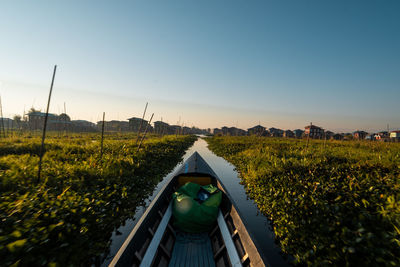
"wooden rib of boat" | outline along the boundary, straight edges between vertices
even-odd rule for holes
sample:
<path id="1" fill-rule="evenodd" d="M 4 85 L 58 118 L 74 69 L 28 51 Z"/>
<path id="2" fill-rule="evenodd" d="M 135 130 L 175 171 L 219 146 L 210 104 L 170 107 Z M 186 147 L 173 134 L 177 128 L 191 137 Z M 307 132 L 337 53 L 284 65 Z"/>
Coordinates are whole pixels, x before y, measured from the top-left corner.
<path id="1" fill-rule="evenodd" d="M 191 157 L 187 159 L 175 175 L 160 191 L 149 206 L 109 265 L 112 266 L 240 266 L 263 266 L 267 265 L 266 259 L 262 258 L 236 207 L 216 174 L 196 151 Z M 218 187 L 223 193 L 219 214 L 212 231 L 207 233 L 195 234 L 183 233 L 174 228 L 171 208 L 172 204 L 172 195 L 178 188 L 188 182 L 192 182 L 202 185 L 212 184 Z"/>

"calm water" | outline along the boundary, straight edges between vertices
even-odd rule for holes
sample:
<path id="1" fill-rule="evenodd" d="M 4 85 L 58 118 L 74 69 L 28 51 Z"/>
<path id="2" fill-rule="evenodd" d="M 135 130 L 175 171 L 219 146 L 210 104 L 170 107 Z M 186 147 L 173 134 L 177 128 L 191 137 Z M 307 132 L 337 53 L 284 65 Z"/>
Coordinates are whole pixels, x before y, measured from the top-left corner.
<path id="1" fill-rule="evenodd" d="M 267 218 L 260 214 L 254 202 L 248 198 L 242 185 L 239 184 L 240 180 L 237 173 L 232 165 L 222 158 L 215 155 L 207 148 L 207 143 L 202 139 L 198 139 L 191 148 L 189 148 L 184 156 L 185 161 L 195 150 L 203 157 L 219 177 L 234 201 L 246 225 L 248 230 L 256 240 L 255 241 L 261 249 L 262 257 L 272 266 L 289 266 L 281 255 L 279 247 L 274 242 L 274 235 Z M 112 242 L 109 255 L 103 265 L 106 266 L 110 263 L 113 257 L 126 239 L 140 217 L 144 212 L 147 207 L 138 208 L 134 218 L 126 221 L 125 226 L 120 227 L 112 236 Z M 168 180 L 172 178 L 175 172 L 183 163 L 179 163 L 172 172 L 165 177 L 157 186 L 153 194 L 147 201 L 147 206 Z"/>

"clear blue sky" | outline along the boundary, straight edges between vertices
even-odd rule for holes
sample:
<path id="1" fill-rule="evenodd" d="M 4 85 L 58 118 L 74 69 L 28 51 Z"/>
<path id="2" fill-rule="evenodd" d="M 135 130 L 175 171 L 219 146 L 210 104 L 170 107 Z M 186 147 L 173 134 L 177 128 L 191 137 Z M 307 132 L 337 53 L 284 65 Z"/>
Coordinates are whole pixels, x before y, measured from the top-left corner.
<path id="1" fill-rule="evenodd" d="M 187 125 L 205 127 L 236 126 L 246 128 L 260 123 L 265 126 L 289 129 L 300 128 L 310 122 L 332 130 L 377 130 L 385 128 L 388 122 L 391 128 L 400 128 L 400 1 L 284 1 L 243 1 L 193 1 L 95 1 L 0 1 L 0 91 L 5 115 L 21 114 L 33 105 L 44 110 L 48 92 L 53 65 L 58 64 L 51 111 L 57 114 L 63 110 L 63 103 L 67 102 L 67 112 L 75 119 L 99 120 L 104 110 L 108 119 L 123 119 L 141 115 L 145 102 L 149 102 L 149 113 L 154 112 L 156 119 L 176 123 L 179 119 Z"/>

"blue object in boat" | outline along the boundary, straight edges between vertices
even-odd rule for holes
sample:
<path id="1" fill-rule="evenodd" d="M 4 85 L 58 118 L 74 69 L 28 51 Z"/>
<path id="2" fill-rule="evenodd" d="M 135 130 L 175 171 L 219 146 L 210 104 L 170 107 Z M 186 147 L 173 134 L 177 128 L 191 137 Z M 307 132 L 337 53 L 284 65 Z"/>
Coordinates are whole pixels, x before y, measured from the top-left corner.
<path id="1" fill-rule="evenodd" d="M 197 196 L 198 200 L 201 202 L 202 202 L 209 198 L 210 194 L 210 193 L 202 188 L 198 191 Z"/>

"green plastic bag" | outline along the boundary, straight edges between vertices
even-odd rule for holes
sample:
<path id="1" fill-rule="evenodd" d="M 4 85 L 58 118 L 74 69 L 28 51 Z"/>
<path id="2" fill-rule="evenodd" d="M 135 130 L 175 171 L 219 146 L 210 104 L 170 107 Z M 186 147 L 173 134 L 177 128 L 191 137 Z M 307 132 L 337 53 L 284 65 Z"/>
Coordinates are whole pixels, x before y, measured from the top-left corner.
<path id="1" fill-rule="evenodd" d="M 222 199 L 222 192 L 212 185 L 201 186 L 197 184 L 189 182 L 180 188 L 173 195 L 172 213 L 174 218 L 174 226 L 182 231 L 190 233 L 198 233 L 210 231 L 217 218 L 220 204 Z M 200 203 L 196 201 L 198 192 L 202 189 L 207 191 L 210 195 L 204 202 Z"/>

